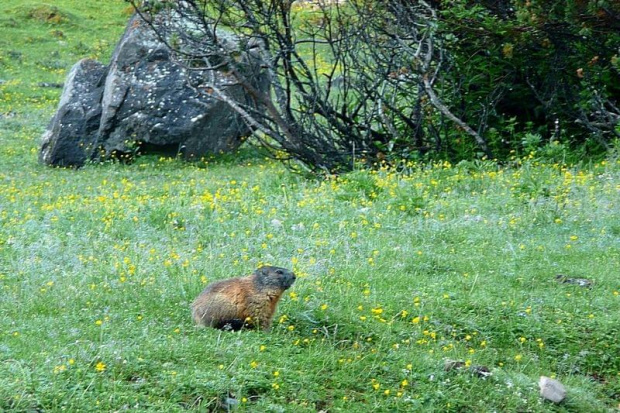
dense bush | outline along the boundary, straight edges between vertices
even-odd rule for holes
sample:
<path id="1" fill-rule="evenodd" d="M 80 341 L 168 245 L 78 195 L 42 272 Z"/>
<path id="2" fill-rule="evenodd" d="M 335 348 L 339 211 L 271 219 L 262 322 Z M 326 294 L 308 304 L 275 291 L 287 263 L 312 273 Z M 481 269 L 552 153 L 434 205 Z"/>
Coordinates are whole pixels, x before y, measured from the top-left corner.
<path id="1" fill-rule="evenodd" d="M 440 31 L 449 64 L 442 73 L 444 98 L 455 112 L 487 139 L 495 155 L 501 159 L 512 150 L 531 150 L 551 143 L 555 146 L 569 147 L 581 154 L 595 153 L 612 146 L 620 136 L 619 120 L 620 80 L 620 3 L 600 1 L 535 0 L 519 1 L 502 0 L 492 1 L 457 0 L 440 4 Z M 446 151 L 452 156 L 467 157 L 469 148 L 460 144 L 459 135 L 446 130 Z"/>

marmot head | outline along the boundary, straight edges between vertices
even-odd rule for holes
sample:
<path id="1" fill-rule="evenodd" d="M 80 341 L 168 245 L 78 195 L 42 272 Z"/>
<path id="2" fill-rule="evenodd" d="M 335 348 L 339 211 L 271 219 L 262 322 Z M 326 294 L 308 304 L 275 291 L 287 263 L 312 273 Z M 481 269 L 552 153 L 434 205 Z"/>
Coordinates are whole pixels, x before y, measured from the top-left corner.
<path id="1" fill-rule="evenodd" d="M 254 273 L 256 276 L 256 281 L 259 286 L 280 288 L 278 289 L 284 290 L 288 289 L 294 282 L 296 278 L 295 274 L 291 271 L 285 268 L 270 266 L 264 266 L 257 269 Z"/>

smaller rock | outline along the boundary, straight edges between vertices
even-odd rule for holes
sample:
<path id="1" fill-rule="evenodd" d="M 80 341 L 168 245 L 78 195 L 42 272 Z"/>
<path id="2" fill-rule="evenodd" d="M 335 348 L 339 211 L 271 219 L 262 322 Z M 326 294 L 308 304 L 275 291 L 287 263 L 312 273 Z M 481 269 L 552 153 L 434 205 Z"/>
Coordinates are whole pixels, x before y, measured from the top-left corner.
<path id="1" fill-rule="evenodd" d="M 479 365 L 472 365 L 470 369 L 473 374 L 481 378 L 486 378 L 492 375 L 492 373 L 488 367 Z"/>
<path id="2" fill-rule="evenodd" d="M 444 370 L 447 371 L 451 371 L 453 370 L 462 368 L 466 366 L 466 363 L 462 361 L 456 360 L 448 360 L 450 359 L 444 361 Z"/>
<path id="3" fill-rule="evenodd" d="M 591 288 L 593 284 L 593 281 L 583 278 L 571 278 L 566 276 L 562 274 L 559 274 L 555 277 L 558 282 L 565 284 L 570 284 L 579 286 L 585 288 Z"/>
<path id="4" fill-rule="evenodd" d="M 468 368 L 464 371 L 468 371 L 475 376 L 482 378 L 486 378 L 492 375 L 492 373 L 488 367 L 480 365 L 472 365 L 468 367 L 466 362 L 458 360 L 453 360 L 447 359 L 444 363 L 444 371 L 460 370 L 466 368 Z"/>
<path id="5" fill-rule="evenodd" d="M 67 77 L 57 111 L 43 135 L 39 159 L 43 164 L 65 167 L 80 167 L 91 157 L 96 148 L 97 133 L 101 111 L 100 101 L 103 91 L 102 80 L 106 72 L 106 67 L 102 64 L 90 59 L 83 59 L 72 67 Z"/>
<path id="6" fill-rule="evenodd" d="M 558 381 L 554 379 L 545 376 L 541 376 L 539 381 L 539 385 L 542 397 L 547 400 L 551 401 L 555 403 L 561 403 L 565 398 L 566 394 L 566 390 L 564 386 Z"/>

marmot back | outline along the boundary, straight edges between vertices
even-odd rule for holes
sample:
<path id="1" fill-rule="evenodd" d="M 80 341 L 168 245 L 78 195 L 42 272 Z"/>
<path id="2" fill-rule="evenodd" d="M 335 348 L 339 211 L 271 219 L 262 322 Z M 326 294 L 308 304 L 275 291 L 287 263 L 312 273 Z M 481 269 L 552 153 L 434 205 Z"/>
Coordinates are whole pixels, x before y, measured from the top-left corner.
<path id="1" fill-rule="evenodd" d="M 293 284 L 296 278 L 294 273 L 284 268 L 269 266 L 265 266 L 255 270 L 250 276 L 234 278 L 218 281 L 208 285 L 195 300 L 192 305 L 192 315 L 195 322 L 199 325 L 223 329 L 239 330 L 244 327 L 253 328 L 269 329 L 278 303 L 283 292 Z"/>

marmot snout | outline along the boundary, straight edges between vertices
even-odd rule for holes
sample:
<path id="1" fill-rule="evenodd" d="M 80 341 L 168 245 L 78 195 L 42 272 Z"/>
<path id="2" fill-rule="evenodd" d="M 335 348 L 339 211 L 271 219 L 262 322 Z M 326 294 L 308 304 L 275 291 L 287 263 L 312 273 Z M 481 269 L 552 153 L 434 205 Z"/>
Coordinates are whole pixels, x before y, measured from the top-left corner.
<path id="1" fill-rule="evenodd" d="M 192 311 L 193 319 L 197 324 L 216 328 L 238 330 L 244 327 L 251 328 L 269 329 L 278 303 L 283 292 L 292 286 L 296 278 L 293 272 L 284 268 L 269 266 L 265 266 L 256 270 L 249 276 L 228 279 L 212 283 L 205 288 L 192 304 Z"/>

